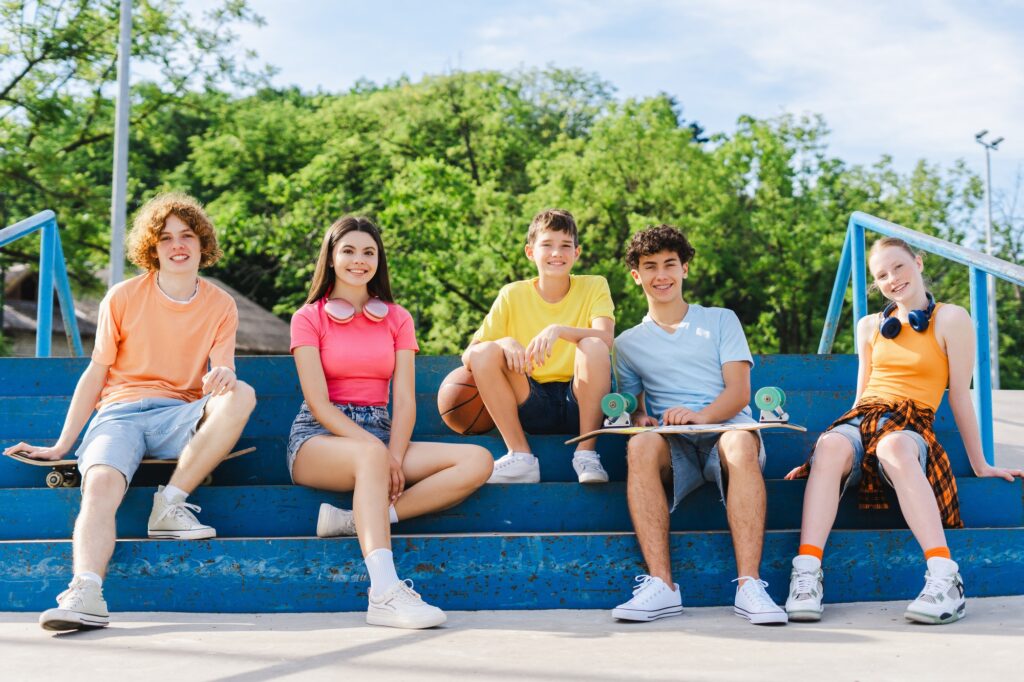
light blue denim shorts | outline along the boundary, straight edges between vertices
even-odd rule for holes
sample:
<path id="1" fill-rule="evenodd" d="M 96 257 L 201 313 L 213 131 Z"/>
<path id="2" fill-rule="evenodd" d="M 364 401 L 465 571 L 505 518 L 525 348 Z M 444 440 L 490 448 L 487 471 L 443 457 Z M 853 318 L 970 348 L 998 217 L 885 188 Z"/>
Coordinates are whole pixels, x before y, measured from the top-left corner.
<path id="1" fill-rule="evenodd" d="M 718 444 L 722 434 L 718 433 L 709 434 L 661 434 L 669 443 L 673 480 L 673 504 L 670 512 L 674 510 L 684 498 L 706 482 L 714 482 L 718 488 L 721 501 L 725 503 L 725 488 Z M 766 456 L 763 441 L 757 432 L 752 432 L 759 442 L 758 460 L 762 472 L 765 466 Z M 754 419 L 744 414 L 740 414 L 725 423 L 757 423 Z"/>
<path id="2" fill-rule="evenodd" d="M 98 464 L 106 465 L 118 470 L 129 484 L 143 458 L 177 460 L 182 451 L 194 436 L 210 396 L 208 395 L 192 402 L 160 397 L 143 399 L 127 403 L 114 403 L 101 408 L 91 422 L 76 453 L 79 471 L 84 481 L 89 468 Z"/>
<path id="3" fill-rule="evenodd" d="M 858 417 L 841 424 L 822 434 L 836 433 L 845 437 L 851 444 L 854 452 L 852 468 L 841 490 L 841 494 L 845 493 L 847 489 L 858 484 L 862 477 L 862 464 L 865 452 L 861 434 L 859 427 L 864 418 Z M 892 433 L 901 433 L 909 437 L 917 444 L 920 467 L 925 470 L 928 454 L 928 447 L 922 435 L 912 430 L 900 430 Z M 879 460 L 878 467 L 881 477 L 890 488 L 894 486 L 885 471 L 883 464 Z M 879 428 L 887 421 L 889 417 L 882 417 L 879 421 Z M 809 463 L 813 466 L 814 457 L 813 453 Z"/>
<path id="4" fill-rule="evenodd" d="M 334 406 L 364 429 L 388 445 L 390 437 L 391 420 L 386 406 L 367 406 L 335 403 Z M 287 465 L 290 477 L 299 450 L 306 441 L 313 437 L 321 435 L 333 435 L 329 430 L 322 426 L 310 411 L 307 404 L 304 400 L 299 412 L 294 420 L 290 431 L 286 454 Z"/>

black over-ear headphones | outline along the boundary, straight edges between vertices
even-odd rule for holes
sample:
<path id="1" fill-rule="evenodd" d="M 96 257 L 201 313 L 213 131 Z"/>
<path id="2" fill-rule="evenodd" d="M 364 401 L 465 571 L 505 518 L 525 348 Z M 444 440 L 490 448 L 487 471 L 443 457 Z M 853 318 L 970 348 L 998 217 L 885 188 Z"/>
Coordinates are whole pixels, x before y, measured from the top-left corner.
<path id="1" fill-rule="evenodd" d="M 912 310 L 908 315 L 908 321 L 911 328 L 920 333 L 926 332 L 936 305 L 933 295 L 927 292 L 928 306 L 926 310 Z M 896 308 L 896 303 L 892 302 L 882 312 L 883 321 L 880 327 L 880 333 L 884 338 L 892 339 L 898 336 L 902 329 L 902 324 L 898 317 L 889 317 Z"/>

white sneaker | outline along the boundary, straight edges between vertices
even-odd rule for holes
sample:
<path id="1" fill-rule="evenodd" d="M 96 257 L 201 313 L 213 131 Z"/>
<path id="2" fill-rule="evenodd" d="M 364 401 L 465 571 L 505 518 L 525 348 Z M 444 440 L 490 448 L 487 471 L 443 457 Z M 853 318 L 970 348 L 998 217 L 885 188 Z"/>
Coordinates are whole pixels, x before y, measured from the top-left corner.
<path id="1" fill-rule="evenodd" d="M 641 575 L 634 578 L 637 584 L 633 590 L 633 597 L 628 601 L 618 606 L 612 610 L 612 615 L 615 619 L 645 622 L 682 614 L 681 595 L 678 584 L 674 584 L 674 591 L 659 578 L 648 575 Z"/>
<path id="2" fill-rule="evenodd" d="M 823 574 L 820 560 L 813 556 L 807 555 L 797 555 L 792 561 L 791 583 L 785 609 L 791 621 L 820 621 L 823 611 Z"/>
<path id="3" fill-rule="evenodd" d="M 607 472 L 602 466 L 599 454 L 595 451 L 589 450 L 582 451 L 578 449 L 573 456 L 572 465 L 576 473 L 581 484 L 602 483 L 607 483 L 609 479 Z"/>
<path id="4" fill-rule="evenodd" d="M 321 503 L 319 510 L 316 532 L 317 536 L 321 538 L 343 536 L 355 536 L 357 533 L 354 521 L 354 511 L 338 508 L 326 503 Z"/>
<path id="5" fill-rule="evenodd" d="M 202 511 L 199 506 L 187 503 L 182 497 L 168 503 L 163 494 L 164 487 L 160 486 L 154 496 L 154 503 L 148 523 L 148 537 L 155 539 L 181 539 L 192 540 L 207 539 L 216 537 L 216 532 L 214 528 L 200 523 L 192 513 Z"/>
<path id="6" fill-rule="evenodd" d="M 493 473 L 486 483 L 493 484 L 534 483 L 540 482 L 540 472 L 539 461 L 533 454 L 511 451 L 494 462 Z"/>
<path id="7" fill-rule="evenodd" d="M 401 580 L 380 597 L 370 594 L 366 620 L 368 624 L 407 629 L 423 629 L 437 626 L 446 622 L 446 616 L 442 610 L 424 602 L 419 594 L 412 589 L 413 585 L 412 580 Z"/>
<path id="8" fill-rule="evenodd" d="M 784 624 L 788 622 L 787 613 L 774 602 L 764 589 L 768 583 L 762 580 L 748 576 L 742 576 L 733 581 L 746 580 L 737 590 L 734 605 L 734 611 L 735 615 L 745 618 L 754 624 Z"/>
<path id="9" fill-rule="evenodd" d="M 109 613 L 99 584 L 87 578 L 77 578 L 72 580 L 67 589 L 57 597 L 58 607 L 47 610 L 40 615 L 39 622 L 42 628 L 53 631 L 65 631 L 106 627 L 109 623 Z"/>
<path id="10" fill-rule="evenodd" d="M 916 600 L 909 605 L 904 615 L 908 620 L 929 624 L 941 624 L 953 622 L 965 617 L 965 601 L 963 581 L 958 572 L 958 565 L 952 560 L 939 557 L 933 557 L 927 561 L 926 584 Z"/>

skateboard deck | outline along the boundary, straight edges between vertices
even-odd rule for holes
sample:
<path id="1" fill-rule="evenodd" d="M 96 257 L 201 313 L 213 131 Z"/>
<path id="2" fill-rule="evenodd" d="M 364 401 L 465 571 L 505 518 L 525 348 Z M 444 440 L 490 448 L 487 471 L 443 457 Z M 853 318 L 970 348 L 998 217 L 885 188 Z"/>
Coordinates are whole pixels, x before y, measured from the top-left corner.
<path id="1" fill-rule="evenodd" d="M 786 422 L 753 422 L 751 423 L 725 424 L 700 424 L 649 426 L 608 427 L 592 431 L 566 441 L 565 444 L 573 444 L 598 435 L 617 435 L 630 436 L 642 433 L 651 432 L 663 434 L 694 434 L 723 433 L 731 431 L 757 431 L 769 429 L 785 429 L 803 432 L 807 431 L 806 427 Z"/>
<path id="2" fill-rule="evenodd" d="M 78 459 L 74 458 L 57 460 L 43 460 L 31 458 L 17 452 L 5 456 L 28 465 L 42 467 L 48 467 L 52 470 L 45 475 L 45 482 L 49 488 L 68 487 L 76 487 L 80 482 L 80 477 L 77 469 Z M 222 461 L 236 458 L 255 451 L 255 446 L 230 452 Z M 165 465 L 176 464 L 178 460 L 145 458 L 140 464 L 161 464 Z M 203 484 L 209 484 L 209 477 Z"/>

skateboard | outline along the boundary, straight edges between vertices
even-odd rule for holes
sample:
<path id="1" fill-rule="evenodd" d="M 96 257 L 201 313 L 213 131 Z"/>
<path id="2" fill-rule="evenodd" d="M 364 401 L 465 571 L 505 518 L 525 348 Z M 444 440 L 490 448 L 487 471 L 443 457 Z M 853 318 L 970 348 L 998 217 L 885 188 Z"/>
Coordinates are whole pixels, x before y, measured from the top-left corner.
<path id="1" fill-rule="evenodd" d="M 71 487 L 76 487 L 80 484 L 81 478 L 77 468 L 78 459 L 44 460 L 33 459 L 17 452 L 6 456 L 19 462 L 33 466 L 50 467 L 51 471 L 47 472 L 44 479 L 48 488 Z M 177 460 L 148 458 L 141 461 L 142 465 L 155 464 L 171 465 L 177 464 Z M 222 461 L 232 459 L 256 451 L 254 446 L 229 453 Z M 203 480 L 202 485 L 210 485 L 212 481 L 212 473 Z"/>
<path id="2" fill-rule="evenodd" d="M 566 444 L 572 444 L 601 434 L 613 434 L 629 436 L 647 432 L 671 434 L 723 433 L 729 431 L 756 431 L 772 428 L 781 428 L 799 431 L 806 431 L 805 427 L 788 423 L 790 417 L 782 408 L 786 401 L 785 393 L 781 388 L 770 386 L 759 389 L 755 395 L 755 404 L 760 410 L 760 422 L 743 424 L 714 424 L 666 425 L 650 427 L 632 426 L 630 415 L 638 408 L 638 401 L 632 394 L 624 392 L 607 394 L 601 401 L 601 408 L 606 417 L 603 428 L 583 434 L 567 441 Z"/>
<path id="3" fill-rule="evenodd" d="M 713 424 L 698 424 L 676 425 L 607 427 L 589 432 L 565 441 L 565 444 L 573 444 L 600 435 L 617 435 L 630 436 L 642 433 L 651 432 L 662 434 L 690 434 L 723 433 L 733 431 L 758 431 L 777 428 L 803 432 L 807 430 L 805 426 L 781 422 L 751 422 L 730 424 L 723 423 Z"/>

